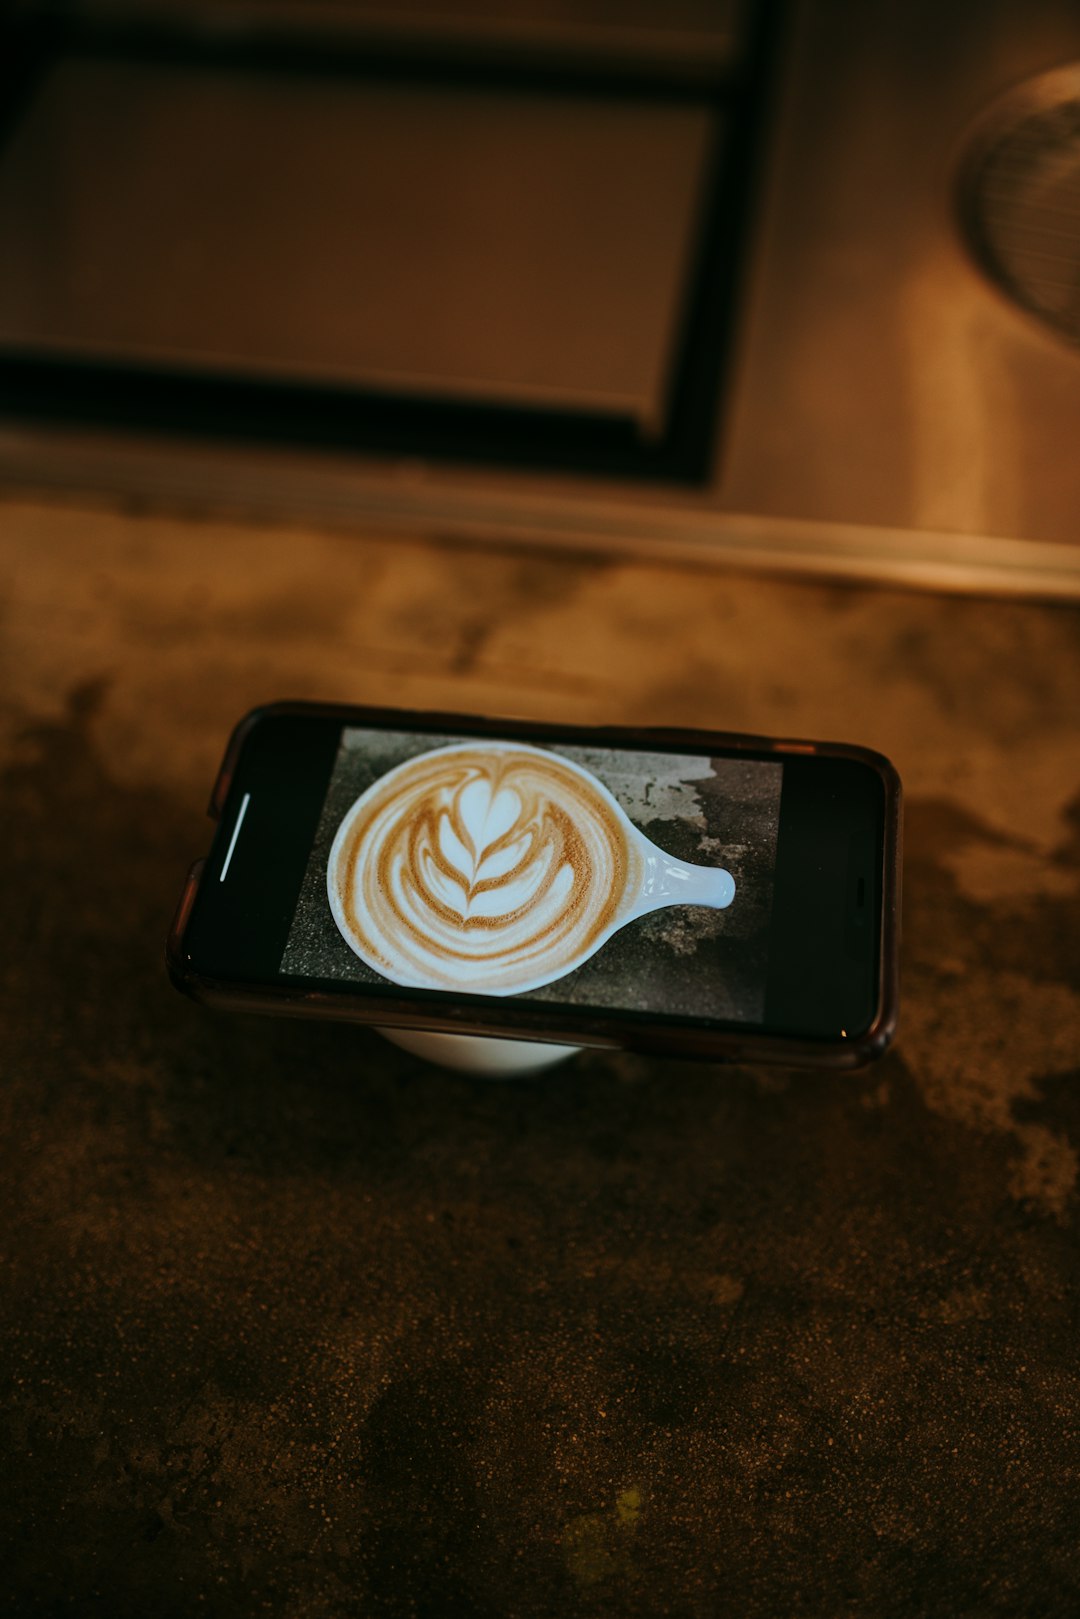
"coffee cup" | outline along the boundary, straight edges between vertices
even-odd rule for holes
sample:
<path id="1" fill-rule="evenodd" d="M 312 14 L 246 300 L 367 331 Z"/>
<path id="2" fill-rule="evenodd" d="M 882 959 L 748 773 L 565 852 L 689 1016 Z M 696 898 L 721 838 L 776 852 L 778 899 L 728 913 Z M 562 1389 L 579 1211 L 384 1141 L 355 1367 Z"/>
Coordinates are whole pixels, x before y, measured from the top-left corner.
<path id="1" fill-rule="evenodd" d="M 563 755 L 523 743 L 480 740 L 446 746 L 415 756 L 385 773 L 355 801 L 340 822 L 327 863 L 327 894 L 334 920 L 348 946 L 377 973 L 398 985 L 501 996 L 522 993 L 552 983 L 583 964 L 619 929 L 663 907 L 690 904 L 725 909 L 734 899 L 735 883 L 726 869 L 678 861 L 647 839 L 597 777 Z"/>

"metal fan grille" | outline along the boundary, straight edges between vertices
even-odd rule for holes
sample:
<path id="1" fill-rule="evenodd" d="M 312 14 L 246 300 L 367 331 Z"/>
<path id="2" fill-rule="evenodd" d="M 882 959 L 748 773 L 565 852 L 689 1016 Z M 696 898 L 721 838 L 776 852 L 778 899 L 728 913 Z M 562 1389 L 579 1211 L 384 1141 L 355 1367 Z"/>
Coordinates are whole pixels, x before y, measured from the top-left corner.
<path id="1" fill-rule="evenodd" d="M 966 177 L 964 214 L 978 254 L 987 271 L 1022 306 L 1072 342 L 1080 345 L 1080 65 L 1048 74 L 1022 87 L 996 109 L 977 137 Z"/>

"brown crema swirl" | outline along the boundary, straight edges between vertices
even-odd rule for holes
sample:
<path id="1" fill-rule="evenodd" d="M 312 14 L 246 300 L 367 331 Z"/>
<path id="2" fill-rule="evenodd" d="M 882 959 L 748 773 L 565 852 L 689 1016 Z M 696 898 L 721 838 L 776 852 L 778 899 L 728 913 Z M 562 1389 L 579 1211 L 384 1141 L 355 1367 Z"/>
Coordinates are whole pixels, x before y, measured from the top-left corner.
<path id="1" fill-rule="evenodd" d="M 642 856 L 616 806 L 588 774 L 556 754 L 519 745 L 492 743 L 449 747 L 416 757 L 379 779 L 349 811 L 336 838 L 327 879 L 337 922 L 354 951 L 394 983 L 506 995 L 548 982 L 582 963 L 625 917 L 642 883 Z"/>

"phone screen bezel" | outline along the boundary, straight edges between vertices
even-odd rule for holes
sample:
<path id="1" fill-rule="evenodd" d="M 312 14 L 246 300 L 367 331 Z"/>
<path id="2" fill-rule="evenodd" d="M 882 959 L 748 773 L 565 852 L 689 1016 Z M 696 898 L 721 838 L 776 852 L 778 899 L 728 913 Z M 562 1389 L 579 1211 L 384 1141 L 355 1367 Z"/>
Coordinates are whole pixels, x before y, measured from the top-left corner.
<path id="1" fill-rule="evenodd" d="M 179 986 L 208 1001 L 388 1025 L 668 1050 L 707 1056 L 765 1056 L 850 1065 L 884 1048 L 895 1023 L 900 784 L 891 765 L 879 755 L 858 747 L 699 731 L 581 727 L 333 705 L 283 703 L 254 711 L 235 729 L 210 804 L 219 825 L 209 854 L 187 896 L 167 949 L 170 969 Z M 344 725 L 462 736 L 494 736 L 528 742 L 731 755 L 784 763 L 764 1022 L 754 1024 L 635 1011 L 543 1004 L 518 999 L 283 976 L 278 970 Z M 232 838 L 246 794 L 254 806 L 241 840 Z M 218 880 L 232 841 L 236 845 L 227 885 Z M 839 910 L 834 904 L 838 884 L 851 891 Z"/>

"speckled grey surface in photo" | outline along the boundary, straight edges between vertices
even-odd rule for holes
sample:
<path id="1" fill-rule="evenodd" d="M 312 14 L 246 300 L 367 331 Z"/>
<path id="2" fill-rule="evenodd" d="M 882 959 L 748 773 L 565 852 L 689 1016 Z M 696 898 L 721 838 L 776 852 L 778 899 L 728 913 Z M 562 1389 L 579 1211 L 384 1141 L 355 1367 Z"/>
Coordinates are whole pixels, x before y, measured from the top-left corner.
<path id="1" fill-rule="evenodd" d="M 728 868 L 737 884 L 735 902 L 724 912 L 698 906 L 672 906 L 623 927 L 587 962 L 554 983 L 515 998 L 527 1001 L 702 1016 L 719 1020 L 756 1022 L 762 1019 L 768 960 L 768 935 L 783 765 L 766 761 L 554 745 L 549 749 L 590 771 L 609 789 L 632 821 L 655 844 L 680 860 Z M 350 949 L 333 920 L 326 894 L 326 865 L 336 829 L 353 802 L 383 774 L 410 758 L 442 746 L 484 738 L 345 729 L 280 967 L 283 973 L 325 980 L 377 984 L 386 982 Z"/>

